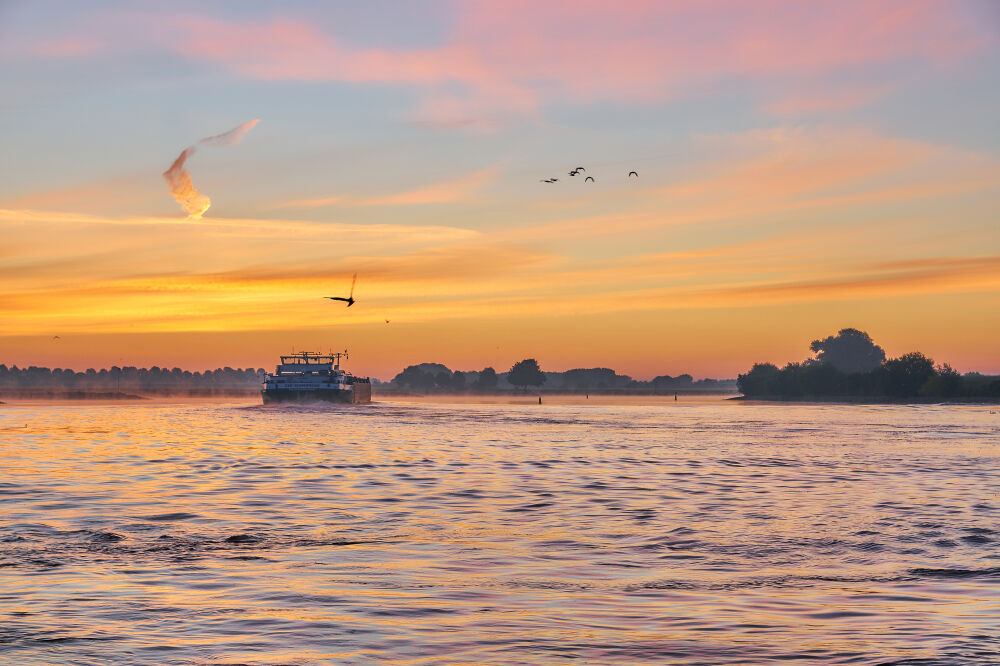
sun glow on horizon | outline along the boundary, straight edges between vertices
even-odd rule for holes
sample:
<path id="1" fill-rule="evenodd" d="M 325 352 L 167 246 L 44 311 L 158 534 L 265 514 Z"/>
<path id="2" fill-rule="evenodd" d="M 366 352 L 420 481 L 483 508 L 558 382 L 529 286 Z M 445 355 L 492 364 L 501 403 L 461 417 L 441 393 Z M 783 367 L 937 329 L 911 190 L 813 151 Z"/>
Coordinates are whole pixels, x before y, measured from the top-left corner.
<path id="1" fill-rule="evenodd" d="M 322 9 L 289 6 L 280 19 L 249 7 L 239 17 L 222 8 L 121 12 L 112 6 L 72 10 L 42 35 L 35 26 L 46 10 L 25 6 L 12 12 L 3 48 L 20 83 L 1 112 L 18 132 L 9 143 L 10 170 L 0 182 L 0 362 L 69 365 L 113 363 L 123 345 L 150 364 L 190 366 L 208 362 L 202 346 L 235 356 L 218 363 L 262 365 L 297 341 L 362 348 L 374 374 L 383 376 L 411 363 L 440 360 L 468 370 L 532 355 L 550 369 L 603 365 L 643 378 L 665 373 L 731 377 L 758 360 L 801 360 L 808 340 L 854 325 L 900 353 L 918 348 L 963 370 L 1000 371 L 1000 350 L 990 334 L 1000 323 L 1000 138 L 986 117 L 1000 108 L 982 82 L 996 80 L 1000 39 L 982 27 L 975 3 L 899 3 L 893 11 L 858 1 L 774 12 L 740 3 L 698 6 L 634 1 L 616 9 L 595 6 L 469 5 L 423 8 L 406 32 L 354 38 Z M 197 137 L 262 116 L 200 143 L 230 144 L 247 135 L 238 150 L 197 150 L 195 191 L 181 148 Z M 146 90 L 153 82 L 186 95 L 98 101 L 85 90 Z M 340 290 L 358 272 L 357 303 L 349 309 L 321 298 Z M 173 160 L 168 179 L 189 216 L 180 217 L 158 173 Z M 71 123 L 50 99 L 78 110 Z M 373 19 L 342 9 L 360 27 Z"/>

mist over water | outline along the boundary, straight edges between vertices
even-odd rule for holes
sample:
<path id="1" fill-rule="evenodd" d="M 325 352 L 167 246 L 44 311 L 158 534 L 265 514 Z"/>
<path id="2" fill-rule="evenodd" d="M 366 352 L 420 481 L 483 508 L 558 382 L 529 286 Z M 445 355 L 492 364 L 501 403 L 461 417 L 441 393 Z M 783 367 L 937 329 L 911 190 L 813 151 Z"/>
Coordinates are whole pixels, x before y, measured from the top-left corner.
<path id="1" fill-rule="evenodd" d="M 762 405 L 703 400 L 694 404 L 498 404 L 381 402 L 366 406 L 263 406 L 215 403 L 131 406 L 3 406 L 0 417 L 0 660 L 12 663 L 362 663 L 381 660 L 439 663 L 551 663 L 576 658 L 588 663 L 914 663 L 975 664 L 1000 662 L 1000 417 L 983 406 Z"/>

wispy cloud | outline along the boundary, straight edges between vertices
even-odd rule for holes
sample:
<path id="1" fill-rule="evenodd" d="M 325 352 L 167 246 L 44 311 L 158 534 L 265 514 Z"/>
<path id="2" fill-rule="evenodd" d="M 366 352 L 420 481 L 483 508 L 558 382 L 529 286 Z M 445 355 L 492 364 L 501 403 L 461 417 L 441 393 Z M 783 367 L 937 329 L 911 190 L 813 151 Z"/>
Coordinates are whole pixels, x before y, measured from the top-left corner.
<path id="1" fill-rule="evenodd" d="M 193 184 L 190 172 L 186 168 L 186 161 L 196 152 L 196 146 L 192 145 L 182 151 L 167 170 L 162 174 L 170 188 L 170 192 L 188 215 L 191 219 L 200 219 L 209 208 L 211 204 L 210 198 L 200 193 Z M 254 119 L 243 123 L 235 128 L 224 133 L 207 137 L 198 141 L 198 145 L 225 146 L 239 143 L 250 130 L 258 123 L 260 119 Z"/>
<path id="2" fill-rule="evenodd" d="M 927 294 L 994 291 L 1000 290 L 1000 256 L 982 257 L 935 257 L 873 265 L 870 272 L 825 280 L 810 280 L 739 285 L 705 292 L 698 295 L 712 301 L 720 301 L 730 304 L 742 303 L 748 306 L 789 302 L 809 302 L 850 299 L 865 299 L 913 294 Z"/>
<path id="3" fill-rule="evenodd" d="M 818 113 L 839 113 L 874 102 L 889 95 L 898 86 L 889 84 L 861 83 L 842 85 L 826 82 L 817 87 L 800 86 L 788 93 L 775 95 L 775 99 L 766 105 L 767 110 L 781 116 L 795 116 Z"/>
<path id="4" fill-rule="evenodd" d="M 327 197 L 294 200 L 280 203 L 275 205 L 276 208 L 316 208 L 329 206 L 344 202 L 345 196 L 331 196 Z"/>
<path id="5" fill-rule="evenodd" d="M 153 45 L 254 78 L 392 84 L 416 87 L 422 94 L 416 119 L 434 126 L 484 127 L 510 117 L 531 117 L 550 101 L 657 101 L 722 89 L 734 76 L 759 83 L 764 94 L 779 82 L 784 90 L 763 105 L 783 114 L 856 105 L 877 97 L 870 81 L 855 74 L 860 66 L 894 65 L 904 61 L 919 66 L 946 65 L 995 38 L 954 2 L 896 0 L 874 3 L 855 0 L 821 4 L 724 0 L 703 3 L 640 1 L 619 5 L 596 2 L 532 2 L 517 0 L 503 3 L 459 3 L 449 38 L 436 46 L 394 49 L 362 48 L 322 31 L 313 22 L 288 16 L 268 21 L 236 20 L 177 14 L 105 14 L 78 33 L 18 44 L 17 49 L 45 57 L 72 57 L 103 50 L 128 51 Z M 845 76 L 853 81 L 837 91 Z"/>
<path id="6" fill-rule="evenodd" d="M 496 168 L 486 168 L 461 177 L 455 180 L 433 184 L 393 194 L 359 199 L 351 203 L 357 206 L 391 206 L 448 203 L 467 200 L 494 181 L 497 173 Z"/>
<path id="7" fill-rule="evenodd" d="M 499 169 L 490 167 L 467 174 L 456 179 L 425 185 L 415 188 L 394 193 L 363 197 L 341 195 L 283 202 L 275 205 L 276 208 L 315 208 L 336 205 L 360 207 L 397 206 L 454 203 L 472 200 L 477 194 L 496 180 Z"/>
<path id="8" fill-rule="evenodd" d="M 188 274 L 215 271 L 235 270 L 273 261 L 275 257 L 289 257 L 297 264 L 322 263 L 329 265 L 351 256 L 379 257 L 472 243 L 481 236 L 478 232 L 447 226 L 391 224 L 352 224 L 282 220 L 239 219 L 117 218 L 69 213 L 0 209 L 0 236 L 18 238 L 18 255 L 0 256 L 0 267 L 21 266 L 21 271 L 8 271 L 3 280 L 7 292 L 27 291 L 48 286 L 79 284 L 80 275 L 61 271 L 61 262 L 89 262 L 89 279 L 97 282 L 156 272 Z"/>

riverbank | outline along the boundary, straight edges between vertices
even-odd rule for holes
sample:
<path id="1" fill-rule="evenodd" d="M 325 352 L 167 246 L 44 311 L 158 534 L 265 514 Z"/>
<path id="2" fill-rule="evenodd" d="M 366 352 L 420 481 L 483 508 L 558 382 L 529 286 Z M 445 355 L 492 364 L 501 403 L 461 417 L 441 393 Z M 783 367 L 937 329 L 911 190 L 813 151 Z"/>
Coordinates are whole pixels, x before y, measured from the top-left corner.
<path id="1" fill-rule="evenodd" d="M 16 401 L 139 401 L 166 398 L 187 398 L 242 397 L 259 396 L 259 390 L 221 390 L 159 391 L 143 391 L 139 393 L 132 393 L 117 391 L 96 391 L 45 389 L 9 389 L 0 391 L 0 403 Z"/>
<path id="2" fill-rule="evenodd" d="M 881 404 L 892 405 L 915 404 L 996 404 L 1000 403 L 1000 397 L 987 396 L 927 397 L 910 397 L 904 398 L 884 396 L 755 396 L 750 397 L 741 395 L 727 399 L 742 402 L 766 403 L 847 404 Z"/>

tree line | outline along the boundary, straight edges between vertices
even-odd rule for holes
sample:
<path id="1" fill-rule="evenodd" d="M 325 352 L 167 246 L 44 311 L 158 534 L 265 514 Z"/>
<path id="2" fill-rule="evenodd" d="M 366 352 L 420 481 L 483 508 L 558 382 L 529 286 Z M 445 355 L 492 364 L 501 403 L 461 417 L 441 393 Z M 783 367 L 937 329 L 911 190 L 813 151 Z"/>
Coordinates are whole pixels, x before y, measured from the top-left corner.
<path id="1" fill-rule="evenodd" d="M 1000 378 L 976 373 L 960 374 L 946 363 L 938 364 L 920 352 L 911 352 L 896 358 L 887 358 L 883 349 L 874 343 L 866 332 L 848 327 L 825 339 L 812 341 L 810 348 L 816 356 L 803 362 L 793 362 L 780 369 L 772 363 L 756 363 L 749 372 L 737 376 L 738 389 L 746 397 L 780 399 L 830 398 L 915 399 L 1000 398 Z"/>
<path id="2" fill-rule="evenodd" d="M 649 381 L 639 381 L 608 368 L 579 368 L 561 372 L 543 372 L 536 359 L 523 359 L 502 373 L 489 366 L 479 371 L 453 371 L 443 364 L 429 363 L 408 366 L 389 382 L 373 381 L 378 386 L 424 393 L 492 392 L 543 388 L 554 391 L 591 391 L 614 390 L 645 392 L 700 391 L 735 391 L 735 380 L 695 379 L 689 374 L 659 376 Z M 177 393 L 200 394 L 259 391 L 265 374 L 264 368 L 219 368 L 202 372 L 193 372 L 176 368 L 120 366 L 82 371 L 34 366 L 22 367 L 0 364 L 0 391 L 11 392 L 21 391 L 62 393 L 71 392 Z"/>
<path id="3" fill-rule="evenodd" d="M 185 371 L 178 368 L 167 369 L 154 366 L 150 368 L 124 367 L 115 366 L 98 370 L 91 368 L 81 372 L 68 369 L 31 366 L 24 368 L 0 364 L 0 390 L 17 391 L 33 390 L 56 391 L 113 392 L 185 392 L 202 393 L 259 390 L 265 373 L 263 369 L 226 367 L 202 372 Z"/>
<path id="4" fill-rule="evenodd" d="M 409 366 L 395 376 L 388 384 L 399 389 L 425 393 L 488 392 L 545 388 L 554 391 L 592 391 L 613 390 L 636 391 L 735 391 L 735 380 L 695 379 L 687 373 L 678 376 L 662 375 L 648 381 L 637 380 L 608 368 L 581 368 L 560 372 L 543 371 L 536 359 L 528 358 L 513 364 L 509 370 L 499 373 L 491 366 L 479 371 L 453 371 L 440 363 L 425 363 Z"/>

